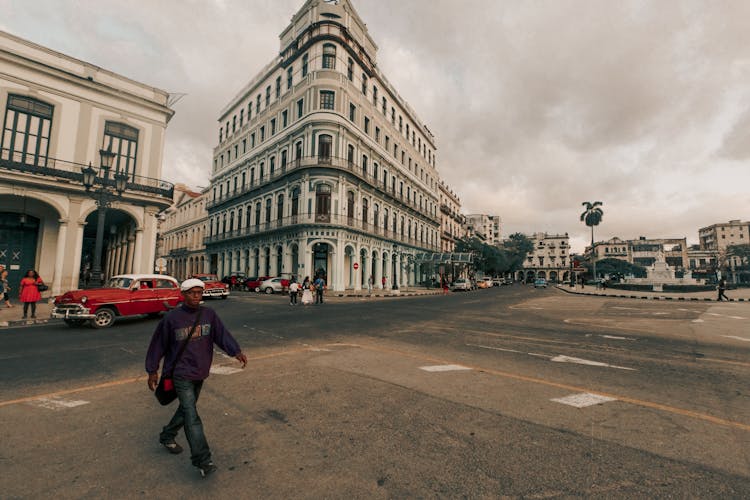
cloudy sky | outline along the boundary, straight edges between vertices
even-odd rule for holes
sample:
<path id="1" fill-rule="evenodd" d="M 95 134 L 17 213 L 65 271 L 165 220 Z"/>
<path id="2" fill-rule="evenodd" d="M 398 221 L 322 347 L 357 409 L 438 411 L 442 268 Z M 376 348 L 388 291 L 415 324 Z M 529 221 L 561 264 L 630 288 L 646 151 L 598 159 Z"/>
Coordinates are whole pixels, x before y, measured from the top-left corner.
<path id="1" fill-rule="evenodd" d="M 603 201 L 605 214 L 596 238 L 683 237 L 697 243 L 697 228 L 730 219 L 750 220 L 750 1 L 460 0 L 352 0 L 379 47 L 378 66 L 437 136 L 439 172 L 461 197 L 465 213 L 494 213 L 503 217 L 503 233 L 544 231 L 570 234 L 574 250 L 582 250 L 590 235 L 579 219 L 582 201 Z M 168 180 L 196 186 L 207 184 L 220 109 L 280 50 L 278 36 L 305 0 L 132 0 L 125 4 L 111 0 L 0 0 L 0 29 L 170 92 L 187 94 L 178 104 L 168 129 L 164 175 Z"/>

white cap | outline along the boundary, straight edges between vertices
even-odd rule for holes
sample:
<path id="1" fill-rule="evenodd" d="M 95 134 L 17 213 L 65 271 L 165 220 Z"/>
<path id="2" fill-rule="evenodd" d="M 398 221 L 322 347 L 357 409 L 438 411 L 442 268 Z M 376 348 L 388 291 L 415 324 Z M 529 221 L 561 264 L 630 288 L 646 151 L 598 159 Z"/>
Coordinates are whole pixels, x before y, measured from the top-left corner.
<path id="1" fill-rule="evenodd" d="M 196 287 L 205 288 L 204 282 L 200 280 L 195 278 L 191 278 L 183 281 L 180 287 L 181 291 L 186 291 Z"/>

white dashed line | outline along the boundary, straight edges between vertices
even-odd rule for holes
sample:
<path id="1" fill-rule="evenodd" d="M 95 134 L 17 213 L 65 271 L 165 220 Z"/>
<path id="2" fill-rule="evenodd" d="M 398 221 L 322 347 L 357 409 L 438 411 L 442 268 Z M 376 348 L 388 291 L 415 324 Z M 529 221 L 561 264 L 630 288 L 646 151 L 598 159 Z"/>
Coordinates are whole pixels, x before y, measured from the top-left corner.
<path id="1" fill-rule="evenodd" d="M 471 370 L 471 368 L 459 365 L 450 364 L 448 365 L 435 365 L 419 367 L 419 369 L 429 372 L 437 372 L 458 371 Z"/>
<path id="2" fill-rule="evenodd" d="M 624 340 L 631 341 L 635 341 L 635 339 L 631 338 L 623 337 L 619 336 L 605 335 L 601 335 L 602 338 L 617 340 Z"/>
<path id="3" fill-rule="evenodd" d="M 602 404 L 607 402 L 616 401 L 616 398 L 607 397 L 589 393 L 579 393 L 560 398 L 553 398 L 552 401 L 579 408 Z"/>
<path id="4" fill-rule="evenodd" d="M 738 340 L 743 341 L 750 342 L 750 339 L 737 336 L 731 336 L 723 335 L 723 337 Z"/>
<path id="5" fill-rule="evenodd" d="M 705 321 L 701 319 L 696 319 L 691 322 L 696 323 L 702 323 Z"/>
<path id="6" fill-rule="evenodd" d="M 613 365 L 601 362 L 572 357 L 561 355 L 559 355 L 550 359 L 555 362 L 579 364 L 593 366 L 606 367 L 619 369 L 633 371 L 637 371 L 633 368 L 631 368 Z"/>
<path id="7" fill-rule="evenodd" d="M 747 319 L 748 318 L 737 316 L 728 316 L 732 319 L 743 320 Z"/>
<path id="8" fill-rule="evenodd" d="M 510 349 L 501 348 L 489 346 L 480 345 L 472 344 L 464 344 L 467 346 L 476 347 L 486 349 L 501 351 L 506 352 L 520 353 L 523 354 L 523 352 L 521 351 Z"/>
<path id="9" fill-rule="evenodd" d="M 30 404 L 52 410 L 57 410 L 66 409 L 89 404 L 89 401 L 79 400 L 68 400 L 57 398 L 41 398 L 30 401 Z"/>
<path id="10" fill-rule="evenodd" d="M 220 365 L 216 366 L 212 366 L 209 373 L 220 375 L 230 375 L 241 371 L 243 369 L 235 367 Z"/>

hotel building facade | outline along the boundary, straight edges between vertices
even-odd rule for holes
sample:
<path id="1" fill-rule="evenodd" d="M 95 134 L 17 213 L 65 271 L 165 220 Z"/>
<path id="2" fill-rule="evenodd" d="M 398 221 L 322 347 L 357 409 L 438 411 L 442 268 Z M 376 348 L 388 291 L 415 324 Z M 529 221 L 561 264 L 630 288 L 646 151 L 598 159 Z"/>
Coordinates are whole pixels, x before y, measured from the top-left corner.
<path id="1" fill-rule="evenodd" d="M 436 168 L 435 137 L 377 67 L 377 47 L 350 1 L 329 2 L 308 0 L 280 36 L 280 54 L 238 93 L 220 114 L 209 196 L 206 244 L 209 268 L 221 276 L 241 271 L 250 276 L 323 276 L 331 290 L 362 289 L 371 275 L 377 289 L 385 277 L 386 287 L 411 285 L 426 279 L 427 269 L 415 258 L 425 252 L 440 252 L 439 176 Z"/>

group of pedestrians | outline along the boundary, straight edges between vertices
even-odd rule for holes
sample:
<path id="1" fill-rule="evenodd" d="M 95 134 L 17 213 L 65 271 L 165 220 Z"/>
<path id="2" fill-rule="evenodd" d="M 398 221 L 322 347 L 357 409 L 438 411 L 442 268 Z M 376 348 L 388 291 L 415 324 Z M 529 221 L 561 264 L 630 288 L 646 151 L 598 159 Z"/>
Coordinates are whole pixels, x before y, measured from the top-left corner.
<path id="1" fill-rule="evenodd" d="M 305 277 L 301 285 L 297 282 L 295 277 L 292 278 L 289 287 L 290 305 L 297 305 L 299 296 L 301 295 L 301 304 L 306 305 L 313 304 L 324 304 L 324 292 L 326 288 L 326 284 L 325 279 L 321 276 L 319 276 L 312 282 L 309 277 Z"/>
<path id="2" fill-rule="evenodd" d="M 46 286 L 37 272 L 30 268 L 20 282 L 19 293 L 19 298 L 23 305 L 23 319 L 27 319 L 29 315 L 29 310 L 31 313 L 30 318 L 36 318 L 36 304 L 41 298 L 41 292 L 40 287 L 46 291 Z M 12 289 L 8 279 L 8 270 L 2 265 L 0 265 L 0 290 L 2 293 L 2 298 L 5 308 L 12 308 L 13 306 L 10 301 L 10 293 Z"/>

